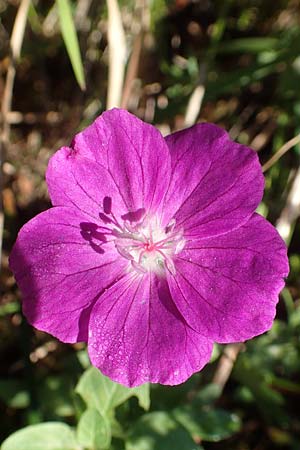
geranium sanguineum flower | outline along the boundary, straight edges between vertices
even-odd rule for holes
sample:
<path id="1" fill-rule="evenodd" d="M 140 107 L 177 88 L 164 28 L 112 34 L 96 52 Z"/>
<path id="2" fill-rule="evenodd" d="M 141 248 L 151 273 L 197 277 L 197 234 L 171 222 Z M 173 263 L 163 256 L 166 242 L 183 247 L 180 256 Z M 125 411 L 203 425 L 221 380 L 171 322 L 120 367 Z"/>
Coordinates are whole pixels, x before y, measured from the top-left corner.
<path id="1" fill-rule="evenodd" d="M 115 109 L 104 113 L 90 126 L 76 136 L 69 147 L 63 147 L 51 158 L 47 172 L 49 194 L 54 207 L 38 215 L 21 229 L 10 259 L 10 264 L 23 295 L 23 310 L 29 322 L 37 328 L 49 332 L 65 343 L 87 342 L 90 359 L 104 374 L 125 385 L 134 386 L 148 381 L 172 385 L 181 383 L 209 361 L 213 344 L 245 341 L 269 329 L 274 318 L 278 295 L 284 284 L 283 278 L 289 273 L 285 246 L 274 227 L 254 211 L 262 198 L 264 182 L 257 155 L 251 149 L 231 141 L 227 133 L 216 125 L 200 124 L 163 138 L 159 131 L 123 110 Z"/>

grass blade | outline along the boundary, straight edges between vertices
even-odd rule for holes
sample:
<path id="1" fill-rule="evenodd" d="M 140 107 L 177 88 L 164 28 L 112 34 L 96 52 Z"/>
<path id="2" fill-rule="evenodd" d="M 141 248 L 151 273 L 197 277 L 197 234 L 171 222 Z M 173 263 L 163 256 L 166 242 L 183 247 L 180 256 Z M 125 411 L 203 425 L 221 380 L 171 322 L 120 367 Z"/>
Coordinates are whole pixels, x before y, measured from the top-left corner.
<path id="1" fill-rule="evenodd" d="M 83 91 L 86 87 L 82 60 L 80 52 L 78 40 L 75 25 L 73 20 L 70 1 L 68 0 L 55 0 L 58 7 L 58 11 L 62 35 L 65 44 L 70 60 L 77 82 Z"/>

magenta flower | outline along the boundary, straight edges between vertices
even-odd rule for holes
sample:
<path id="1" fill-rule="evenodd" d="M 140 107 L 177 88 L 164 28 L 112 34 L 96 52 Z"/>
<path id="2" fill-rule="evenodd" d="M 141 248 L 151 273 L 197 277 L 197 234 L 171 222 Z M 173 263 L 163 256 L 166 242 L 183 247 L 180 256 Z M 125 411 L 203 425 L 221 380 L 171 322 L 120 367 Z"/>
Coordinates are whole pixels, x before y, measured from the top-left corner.
<path id="1" fill-rule="evenodd" d="M 149 381 L 172 385 L 181 383 L 209 361 L 213 343 L 241 342 L 264 332 L 271 327 L 280 290 L 288 273 L 288 264 L 285 245 L 272 225 L 254 212 L 262 197 L 264 182 L 257 155 L 250 149 L 231 141 L 225 130 L 210 124 L 201 124 L 163 138 L 159 131 L 125 111 L 114 109 L 103 114 L 90 126 L 75 137 L 70 147 L 62 147 L 50 160 L 46 178 L 54 207 L 40 214 L 24 226 L 20 232 L 10 259 L 10 264 L 23 294 L 23 310 L 30 323 L 37 328 L 48 332 L 64 342 L 86 341 L 92 363 L 113 380 L 129 386 L 135 386 Z"/>

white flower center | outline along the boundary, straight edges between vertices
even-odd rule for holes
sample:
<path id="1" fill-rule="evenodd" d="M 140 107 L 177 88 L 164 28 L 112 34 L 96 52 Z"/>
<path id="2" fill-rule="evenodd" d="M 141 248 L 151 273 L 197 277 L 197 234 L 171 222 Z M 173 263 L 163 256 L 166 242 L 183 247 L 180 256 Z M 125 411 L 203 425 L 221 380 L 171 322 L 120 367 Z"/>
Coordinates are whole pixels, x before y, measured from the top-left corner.
<path id="1" fill-rule="evenodd" d="M 133 269 L 141 273 L 145 273 L 151 271 L 159 275 L 164 275 L 166 268 L 173 274 L 176 272 L 173 260 L 174 255 L 178 254 L 185 247 L 185 241 L 183 237 L 183 230 L 178 230 L 174 231 L 175 227 L 175 220 L 172 220 L 165 229 L 161 227 L 156 217 L 146 217 L 140 222 L 136 224 L 125 221 L 122 227 L 118 227 L 113 230 L 113 233 L 116 238 L 114 242 L 117 250 L 121 256 L 129 260 Z"/>

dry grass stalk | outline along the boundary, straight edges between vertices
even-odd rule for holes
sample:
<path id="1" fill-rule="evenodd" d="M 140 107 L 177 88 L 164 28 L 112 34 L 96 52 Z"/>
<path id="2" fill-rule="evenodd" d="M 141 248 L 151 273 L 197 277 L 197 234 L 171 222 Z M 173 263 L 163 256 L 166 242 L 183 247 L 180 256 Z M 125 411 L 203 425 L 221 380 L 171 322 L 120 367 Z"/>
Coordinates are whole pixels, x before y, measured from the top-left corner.
<path id="1" fill-rule="evenodd" d="M 10 124 L 7 118 L 8 115 L 11 110 L 12 103 L 12 99 L 15 76 L 16 75 L 15 62 L 19 59 L 21 51 L 25 30 L 30 2 L 30 0 L 22 0 L 19 7 L 14 24 L 10 41 L 11 54 L 5 82 L 4 90 L 1 109 L 1 123 L 0 150 L 0 168 L 1 172 L 0 187 L 2 192 L 2 167 L 4 156 L 4 148 L 8 145 L 10 138 Z M 1 261 L 1 255 L 4 218 L 2 205 L 2 201 L 0 198 L 0 263 Z"/>
<path id="2" fill-rule="evenodd" d="M 286 153 L 292 148 L 296 145 L 300 143 L 300 132 L 299 134 L 295 136 L 295 137 L 288 141 L 281 147 L 279 149 L 263 166 L 263 172 L 267 171 L 270 168 Z"/>
<path id="3" fill-rule="evenodd" d="M 277 219 L 276 227 L 279 233 L 286 243 L 289 244 L 293 232 L 294 226 L 296 221 L 300 215 L 300 165 L 297 170 L 290 189 L 287 199 L 286 203 L 278 220 Z"/>
<path id="4" fill-rule="evenodd" d="M 199 81 L 190 98 L 187 107 L 184 122 L 185 127 L 189 127 L 195 124 L 199 115 L 205 93 L 205 86 L 204 81 L 206 77 L 206 63 L 201 63 L 199 71 Z"/>
<path id="5" fill-rule="evenodd" d="M 108 84 L 107 101 L 106 109 L 110 109 L 113 107 L 120 107 L 121 102 L 124 78 L 126 59 L 126 44 L 124 28 L 123 27 L 120 9 L 117 0 L 107 0 L 108 12 L 108 36 L 109 58 Z"/>

